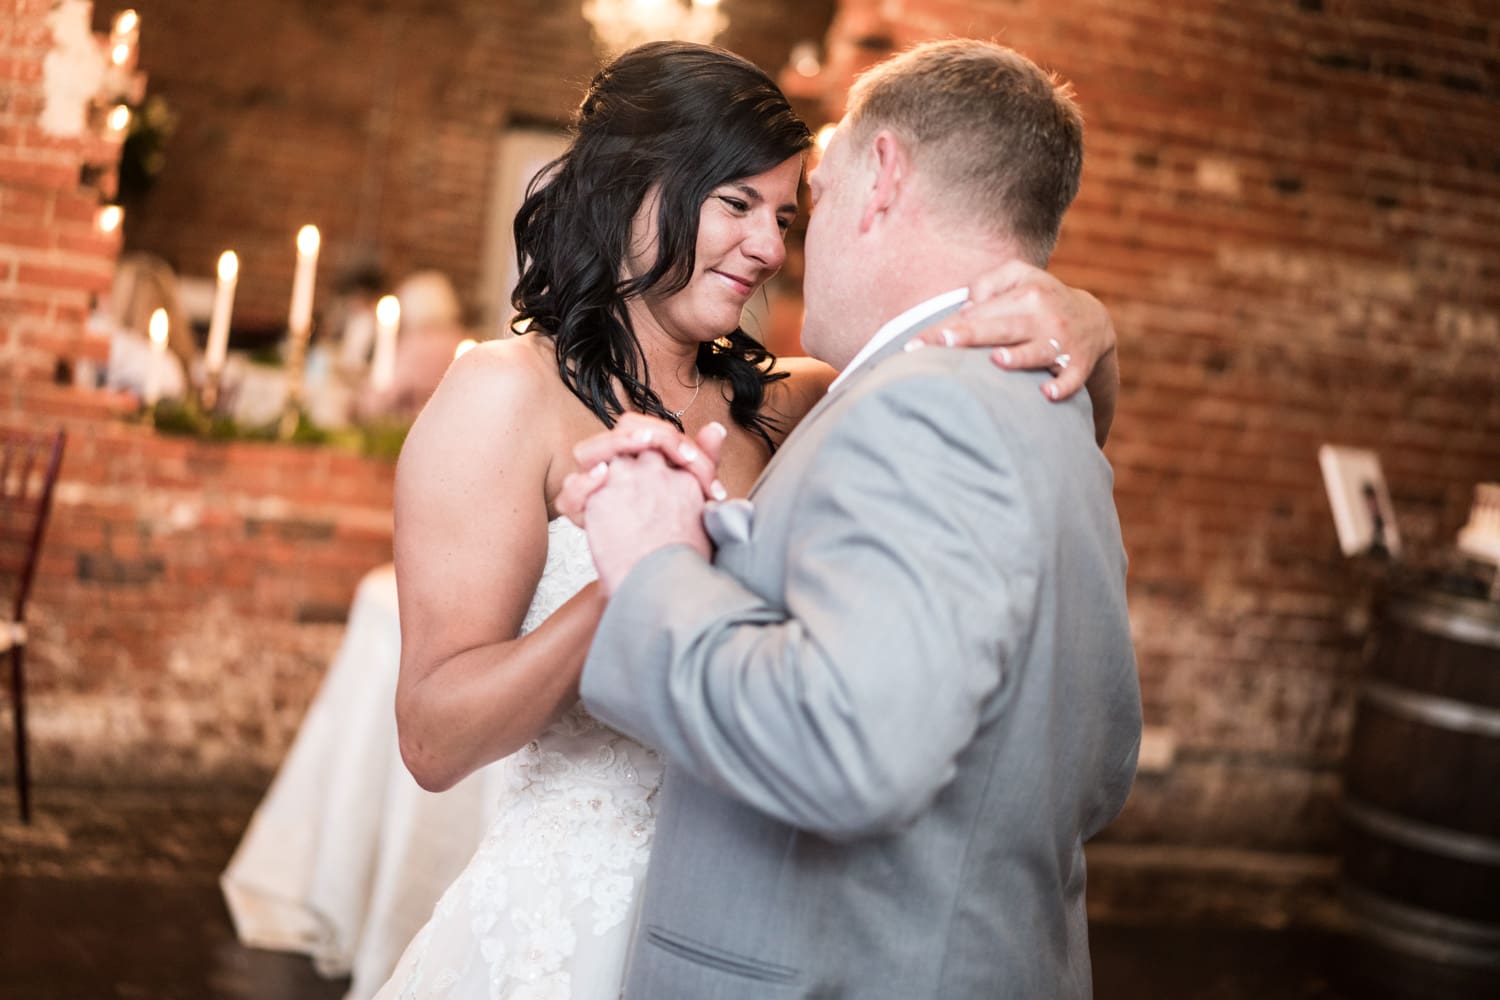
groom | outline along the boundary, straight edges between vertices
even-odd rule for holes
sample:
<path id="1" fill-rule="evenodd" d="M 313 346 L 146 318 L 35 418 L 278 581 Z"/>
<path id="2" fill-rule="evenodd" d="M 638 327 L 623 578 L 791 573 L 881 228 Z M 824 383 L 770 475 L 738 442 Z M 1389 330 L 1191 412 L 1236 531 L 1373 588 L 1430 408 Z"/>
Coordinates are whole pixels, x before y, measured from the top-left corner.
<path id="1" fill-rule="evenodd" d="M 1109 467 L 1096 446 L 1085 395 L 1058 406 L 1036 391 L 1044 376 L 998 371 L 981 351 L 902 350 L 913 335 L 962 305 L 966 281 L 1013 258 L 1045 264 L 1082 170 L 1082 118 L 1064 90 L 1020 54 L 986 42 L 953 41 L 924 45 L 872 69 L 855 87 L 847 115 L 810 180 L 815 207 L 808 229 L 805 348 L 843 372 L 828 395 L 781 448 L 750 497 L 709 511 L 717 552 L 710 563 L 697 483 L 656 456 L 617 460 L 586 508 L 590 541 L 609 602 L 581 680 L 582 697 L 593 715 L 662 752 L 670 763 L 626 989 L 629 1000 L 1077 998 L 1090 996 L 1083 843 L 1118 813 L 1132 781 L 1140 731 L 1140 703 L 1125 605 L 1124 564 Z"/>

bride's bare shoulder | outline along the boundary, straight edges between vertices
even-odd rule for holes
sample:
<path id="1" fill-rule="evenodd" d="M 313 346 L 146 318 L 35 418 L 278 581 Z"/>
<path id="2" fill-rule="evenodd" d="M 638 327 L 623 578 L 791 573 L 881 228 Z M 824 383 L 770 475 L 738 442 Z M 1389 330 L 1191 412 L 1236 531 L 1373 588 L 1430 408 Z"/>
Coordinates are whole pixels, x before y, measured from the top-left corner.
<path id="1" fill-rule="evenodd" d="M 500 419 L 511 413 L 522 413 L 541 402 L 561 384 L 556 373 L 556 363 L 544 338 L 524 336 L 481 343 L 455 360 L 448 369 L 419 419 L 419 423 L 430 414 L 442 420 L 453 418 L 470 419 L 481 415 Z"/>
<path id="2" fill-rule="evenodd" d="M 463 456 L 469 461 L 501 454 L 510 459 L 535 446 L 545 447 L 550 431 L 538 417 L 556 409 L 551 404 L 561 385 L 548 345 L 535 343 L 543 338 L 525 336 L 481 343 L 454 361 L 411 428 L 401 455 L 403 467 L 426 455 L 436 458 Z"/>
<path id="3" fill-rule="evenodd" d="M 770 384 L 767 390 L 766 406 L 781 427 L 783 438 L 826 393 L 837 372 L 828 365 L 809 357 L 782 357 L 777 359 L 773 372 L 784 373 L 788 376 Z"/>

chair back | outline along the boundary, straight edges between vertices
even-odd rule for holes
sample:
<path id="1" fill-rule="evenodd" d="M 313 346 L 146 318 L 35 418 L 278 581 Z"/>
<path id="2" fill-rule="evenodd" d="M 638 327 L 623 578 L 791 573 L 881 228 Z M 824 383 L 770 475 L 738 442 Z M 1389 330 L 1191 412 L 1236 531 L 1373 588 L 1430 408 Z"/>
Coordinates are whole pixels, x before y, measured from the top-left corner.
<path id="1" fill-rule="evenodd" d="M 11 428 L 0 428 L 0 586 L 0 599 L 6 603 L 0 606 L 13 622 L 20 622 L 35 571 L 66 439 L 66 432 L 60 428 L 52 432 L 37 432 Z"/>

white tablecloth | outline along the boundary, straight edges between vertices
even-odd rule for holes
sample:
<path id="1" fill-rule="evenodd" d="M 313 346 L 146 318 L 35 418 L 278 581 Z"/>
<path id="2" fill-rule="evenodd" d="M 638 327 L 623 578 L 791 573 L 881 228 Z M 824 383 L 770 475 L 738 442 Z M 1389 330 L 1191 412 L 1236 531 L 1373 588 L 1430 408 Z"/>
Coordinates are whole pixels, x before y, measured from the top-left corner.
<path id="1" fill-rule="evenodd" d="M 286 758 L 220 882 L 239 937 L 246 945 L 308 953 L 326 976 L 353 974 L 349 1000 L 369 998 L 384 982 L 411 937 L 426 922 L 437 899 L 471 857 L 492 818 L 501 793 L 500 764 L 492 764 L 442 794 L 424 793 L 408 774 L 399 755 L 394 715 L 400 639 L 393 568 L 386 566 L 369 572 L 359 585 L 342 644 Z"/>

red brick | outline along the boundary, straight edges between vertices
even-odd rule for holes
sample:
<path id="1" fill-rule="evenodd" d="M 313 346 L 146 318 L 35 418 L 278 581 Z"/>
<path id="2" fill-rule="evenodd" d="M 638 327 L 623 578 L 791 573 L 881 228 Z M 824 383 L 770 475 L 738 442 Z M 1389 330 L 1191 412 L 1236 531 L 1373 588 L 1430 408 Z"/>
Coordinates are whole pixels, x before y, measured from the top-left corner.
<path id="1" fill-rule="evenodd" d="M 95 221 L 100 207 L 100 200 L 91 193 L 70 192 L 57 195 L 54 210 L 54 216 L 60 222 L 69 222 L 92 225 Z"/>
<path id="2" fill-rule="evenodd" d="M 23 248 L 30 250 L 50 250 L 56 248 L 58 244 L 57 233 L 53 228 L 40 225 L 16 225 L 7 218 L 0 221 L 0 246 Z"/>
<path id="3" fill-rule="evenodd" d="M 24 221 L 41 222 L 50 218 L 52 206 L 56 195 L 0 186 L 0 221 L 13 224 Z"/>
<path id="4" fill-rule="evenodd" d="M 74 165 L 48 160 L 24 158 L 0 148 L 0 184 L 11 184 L 40 189 L 61 190 L 77 187 L 78 179 L 78 168 Z"/>
<path id="5" fill-rule="evenodd" d="M 109 287 L 113 276 L 107 271 L 56 266 L 28 263 L 27 258 L 23 256 L 16 277 L 17 284 L 43 289 L 84 290 L 102 290 Z"/>

